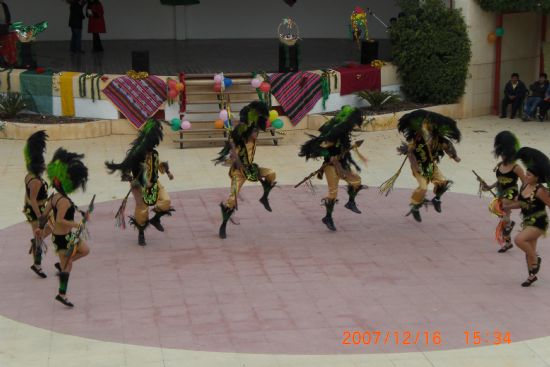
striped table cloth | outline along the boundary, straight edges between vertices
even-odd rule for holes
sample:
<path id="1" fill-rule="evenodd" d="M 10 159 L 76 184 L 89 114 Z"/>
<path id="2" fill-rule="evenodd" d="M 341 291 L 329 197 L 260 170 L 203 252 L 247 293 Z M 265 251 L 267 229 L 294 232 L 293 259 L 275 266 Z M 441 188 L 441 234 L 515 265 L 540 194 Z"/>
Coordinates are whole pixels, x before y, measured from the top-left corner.
<path id="1" fill-rule="evenodd" d="M 112 80 L 103 92 L 121 113 L 138 129 L 142 127 L 148 119 L 154 115 L 160 108 L 167 98 L 166 89 L 166 82 L 155 76 L 150 76 L 144 79 L 133 79 L 127 76 L 123 76 Z"/>
<path id="2" fill-rule="evenodd" d="M 307 114 L 322 97 L 321 77 L 316 74 L 308 72 L 297 72 L 293 73 L 275 73 L 270 76 L 271 89 L 272 93 L 281 106 L 283 110 L 294 126 L 304 118 Z"/>

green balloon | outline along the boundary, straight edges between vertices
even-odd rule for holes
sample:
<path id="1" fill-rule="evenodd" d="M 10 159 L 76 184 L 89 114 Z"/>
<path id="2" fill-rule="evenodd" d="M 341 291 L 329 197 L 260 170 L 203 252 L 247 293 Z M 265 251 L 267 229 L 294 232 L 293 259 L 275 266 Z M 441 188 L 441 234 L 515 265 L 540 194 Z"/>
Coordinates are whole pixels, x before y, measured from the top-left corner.
<path id="1" fill-rule="evenodd" d="M 273 121 L 272 120 L 271 126 L 276 129 L 281 129 L 284 125 L 283 121 L 281 119 L 277 119 Z"/>
<path id="2" fill-rule="evenodd" d="M 174 131 L 179 131 L 181 128 L 181 120 L 178 118 L 173 118 L 171 121 L 171 129 Z"/>
<path id="3" fill-rule="evenodd" d="M 498 37 L 502 37 L 504 34 L 504 28 L 500 27 L 496 29 L 495 33 Z"/>

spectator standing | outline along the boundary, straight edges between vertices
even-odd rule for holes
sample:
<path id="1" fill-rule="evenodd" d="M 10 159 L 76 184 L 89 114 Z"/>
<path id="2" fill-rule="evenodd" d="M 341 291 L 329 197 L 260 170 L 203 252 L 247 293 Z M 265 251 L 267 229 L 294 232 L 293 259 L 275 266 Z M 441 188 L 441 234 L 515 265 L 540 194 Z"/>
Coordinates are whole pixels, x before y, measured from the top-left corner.
<path id="1" fill-rule="evenodd" d="M 529 86 L 530 93 L 526 100 L 524 107 L 524 111 L 522 119 L 524 121 L 528 121 L 533 118 L 537 108 L 542 100 L 545 98 L 545 94 L 549 86 L 549 83 L 547 79 L 547 74 L 541 73 L 538 80 Z"/>
<path id="2" fill-rule="evenodd" d="M 510 118 L 514 119 L 522 103 L 524 98 L 527 93 L 527 89 L 525 85 L 519 78 L 519 74 L 513 73 L 511 76 L 511 80 L 506 83 L 504 91 L 504 97 L 502 101 L 502 105 L 500 118 L 506 118 L 508 104 L 512 104 L 512 109 Z"/>
<path id="3" fill-rule="evenodd" d="M 86 0 L 66 0 L 70 5 L 69 28 L 70 26 L 72 34 L 70 48 L 71 53 L 79 53 L 83 54 L 84 52 L 82 49 L 82 37 L 83 19 L 85 19 L 83 8 L 86 3 Z"/>
<path id="4" fill-rule="evenodd" d="M 100 37 L 100 33 L 106 33 L 106 27 L 104 17 L 104 10 L 102 5 L 99 0 L 89 0 L 86 13 L 88 17 L 88 33 L 93 33 L 93 52 L 102 52 L 103 49 Z"/>

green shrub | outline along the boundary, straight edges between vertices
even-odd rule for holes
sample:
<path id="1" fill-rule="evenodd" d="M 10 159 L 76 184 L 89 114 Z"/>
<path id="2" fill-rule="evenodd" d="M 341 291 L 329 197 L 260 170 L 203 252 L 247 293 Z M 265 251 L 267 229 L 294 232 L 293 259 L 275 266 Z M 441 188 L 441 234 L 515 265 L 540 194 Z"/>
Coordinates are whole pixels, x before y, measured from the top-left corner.
<path id="1" fill-rule="evenodd" d="M 385 91 L 362 91 L 358 93 L 359 97 L 365 100 L 369 103 L 370 107 L 369 108 L 375 111 L 383 110 L 386 107 L 396 103 L 401 100 L 398 94 L 393 92 Z"/>
<path id="2" fill-rule="evenodd" d="M 471 46 L 465 22 L 460 10 L 447 8 L 441 0 L 396 0 L 406 15 L 400 18 L 391 29 L 391 37 L 393 45 L 393 62 L 397 67 L 398 73 L 402 81 L 402 91 L 409 100 L 419 103 L 455 103 L 464 93 L 471 54 Z"/>
<path id="3" fill-rule="evenodd" d="M 0 117 L 9 119 L 14 117 L 26 107 L 22 97 L 19 93 L 8 93 L 0 95 Z"/>
<path id="4" fill-rule="evenodd" d="M 550 0 L 476 0 L 482 9 L 493 12 L 514 12 L 533 11 L 546 13 L 550 11 Z"/>

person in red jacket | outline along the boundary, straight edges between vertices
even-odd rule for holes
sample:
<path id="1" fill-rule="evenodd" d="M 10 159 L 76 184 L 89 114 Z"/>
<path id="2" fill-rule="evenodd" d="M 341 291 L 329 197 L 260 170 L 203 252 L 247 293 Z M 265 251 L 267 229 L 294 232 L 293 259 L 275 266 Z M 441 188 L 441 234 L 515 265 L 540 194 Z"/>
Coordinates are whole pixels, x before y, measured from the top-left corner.
<path id="1" fill-rule="evenodd" d="M 102 52 L 103 49 L 100 37 L 100 33 L 106 33 L 106 29 L 104 17 L 104 12 L 102 4 L 99 0 L 89 0 L 86 13 L 89 19 L 88 22 L 88 33 L 93 33 L 93 52 Z"/>

